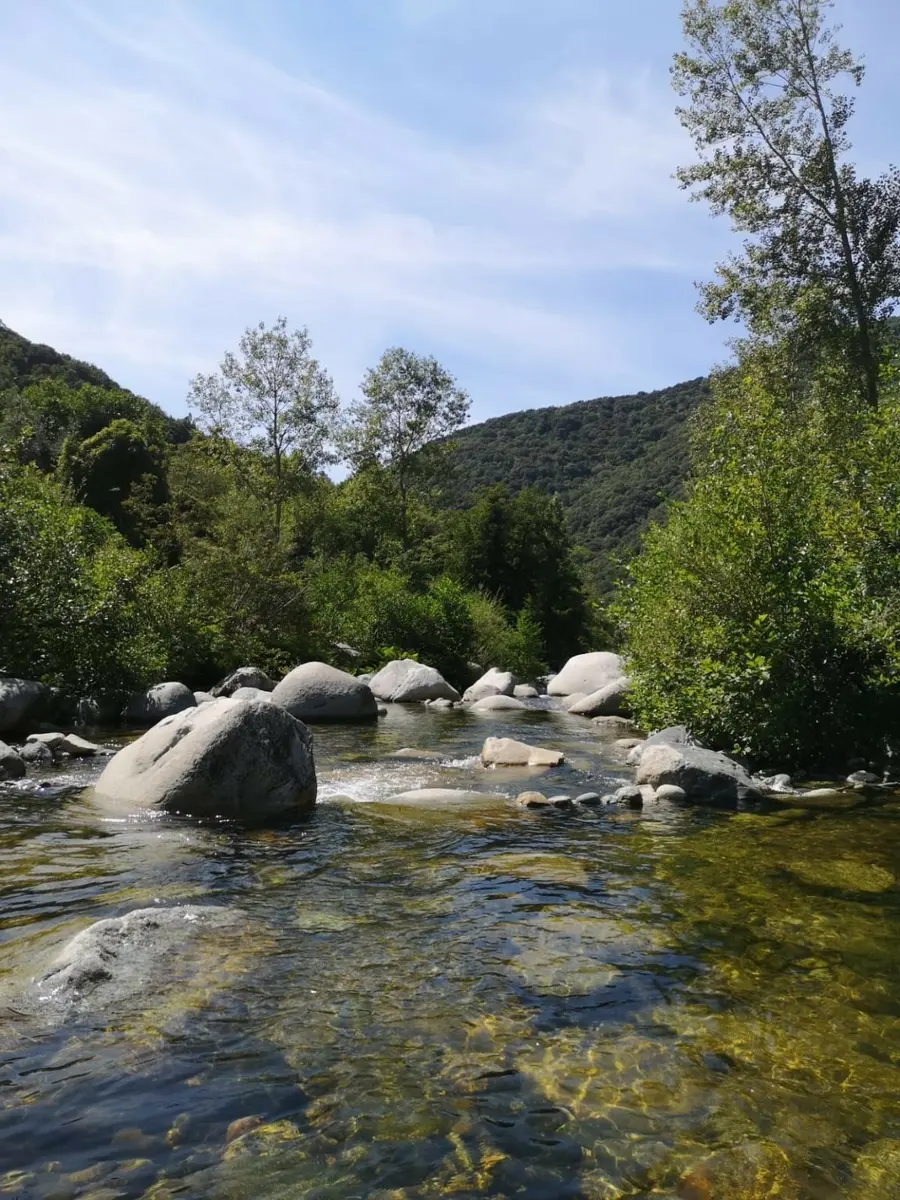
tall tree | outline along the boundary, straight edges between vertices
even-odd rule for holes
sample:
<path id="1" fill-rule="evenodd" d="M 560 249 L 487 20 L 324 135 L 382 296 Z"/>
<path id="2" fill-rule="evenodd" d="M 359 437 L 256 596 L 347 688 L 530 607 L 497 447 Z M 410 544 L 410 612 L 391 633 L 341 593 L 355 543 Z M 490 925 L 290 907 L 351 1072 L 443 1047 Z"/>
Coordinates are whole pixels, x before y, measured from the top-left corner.
<path id="1" fill-rule="evenodd" d="M 217 373 L 196 376 L 190 386 L 189 400 L 202 412 L 207 428 L 226 435 L 238 443 L 259 449 L 269 459 L 274 477 L 275 536 L 280 538 L 282 511 L 286 490 L 286 472 L 291 461 L 311 472 L 327 461 L 339 405 L 330 376 L 311 355 L 312 342 L 306 327 L 288 333 L 286 317 L 280 316 L 270 329 L 263 323 L 246 329 L 240 341 L 238 354 L 227 352 Z"/>
<path id="2" fill-rule="evenodd" d="M 851 148 L 847 129 L 855 104 L 847 89 L 860 86 L 864 73 L 860 61 L 835 41 L 838 28 L 826 24 L 832 0 L 688 0 L 681 14 L 687 48 L 675 56 L 672 73 L 675 90 L 688 101 L 677 113 L 694 141 L 699 161 L 678 171 L 681 185 L 708 202 L 715 214 L 728 214 L 735 229 L 749 235 L 742 252 L 717 267 L 718 280 L 703 287 L 701 309 L 710 320 L 732 316 L 745 320 L 751 334 L 769 341 L 788 335 L 802 354 L 824 342 L 843 347 L 869 405 L 878 404 L 880 344 L 884 321 L 900 296 L 900 175 L 894 167 L 876 179 L 861 178 L 846 156 Z"/>
<path id="3" fill-rule="evenodd" d="M 360 386 L 364 399 L 352 406 L 345 436 L 348 455 L 356 468 L 377 464 L 390 469 L 398 488 L 403 542 L 407 545 L 409 535 L 408 512 L 410 488 L 417 482 L 432 475 L 443 448 L 439 443 L 461 427 L 469 414 L 470 398 L 434 357 L 419 356 L 401 347 L 386 350 L 376 367 L 367 371 Z"/>

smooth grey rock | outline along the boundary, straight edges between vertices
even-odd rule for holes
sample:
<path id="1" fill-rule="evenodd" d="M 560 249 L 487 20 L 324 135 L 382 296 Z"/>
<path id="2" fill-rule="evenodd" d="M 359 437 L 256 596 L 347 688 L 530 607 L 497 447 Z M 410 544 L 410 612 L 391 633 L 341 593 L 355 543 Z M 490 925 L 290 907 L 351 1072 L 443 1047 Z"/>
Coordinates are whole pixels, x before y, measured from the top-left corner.
<path id="1" fill-rule="evenodd" d="M 518 684 L 514 687 L 513 696 L 522 700 L 538 698 L 539 694 L 538 689 L 529 684 Z"/>
<path id="2" fill-rule="evenodd" d="M 492 667 L 463 693 L 463 703 L 472 703 L 489 695 L 503 695 L 512 696 L 516 683 L 515 676 L 510 672 L 504 672 Z"/>
<path id="3" fill-rule="evenodd" d="M 199 705 L 211 702 L 214 698 L 211 692 L 201 691 L 196 691 L 193 693 L 196 704 Z"/>
<path id="4" fill-rule="evenodd" d="M 375 697 L 380 700 L 401 703 L 413 703 L 431 699 L 446 699 L 458 702 L 461 698 L 458 692 L 432 667 L 407 659 L 391 661 L 372 677 L 369 685 Z"/>
<path id="5" fill-rule="evenodd" d="M 509 711 L 524 711 L 528 708 L 522 701 L 513 697 L 494 695 L 496 696 L 487 696 L 477 701 L 470 706 L 469 711 L 475 713 L 487 713 Z"/>
<path id="6" fill-rule="evenodd" d="M 453 701 L 443 698 L 438 699 L 426 702 L 431 709 L 442 711 L 450 710 L 456 707 L 455 703 Z"/>
<path id="7" fill-rule="evenodd" d="M 103 1008 L 113 1003 L 139 996 L 158 987 L 167 961 L 204 932 L 238 931 L 247 919 L 240 910 L 207 906 L 186 905 L 170 908 L 148 908 L 135 910 L 121 917 L 102 919 L 83 930 L 67 943 L 49 970 L 35 982 L 42 1007 L 64 1011 L 82 1008 Z"/>
<path id="8" fill-rule="evenodd" d="M 52 689 L 46 685 L 32 680 L 24 680 L 9 676 L 0 676 L 0 733 L 24 729 L 35 724 L 41 720 L 52 698 Z"/>
<path id="9" fill-rule="evenodd" d="M 373 673 L 369 672 L 365 672 L 356 676 L 357 681 L 368 685 L 373 677 Z"/>
<path id="10" fill-rule="evenodd" d="M 526 791 L 516 796 L 516 804 L 521 807 L 537 809 L 543 809 L 552 808 L 556 809 L 571 808 L 573 803 L 570 797 L 561 795 L 547 797 L 538 791 Z"/>
<path id="11" fill-rule="evenodd" d="M 568 708 L 569 713 L 591 717 L 629 716 L 630 712 L 627 699 L 631 680 L 623 676 L 593 692 Z"/>
<path id="12" fill-rule="evenodd" d="M 244 666 L 233 671 L 226 678 L 210 689 L 211 695 L 215 698 L 222 696 L 232 696 L 238 689 L 246 687 L 258 689 L 265 692 L 272 692 L 276 686 L 273 680 L 260 668 L 253 666 Z"/>
<path id="13" fill-rule="evenodd" d="M 846 782 L 855 786 L 880 784 L 882 781 L 882 777 L 874 773 L 867 770 L 857 770 L 848 775 Z"/>
<path id="14" fill-rule="evenodd" d="M 548 797 L 548 804 L 555 808 L 562 809 L 567 809 L 573 807 L 573 800 L 569 795 L 559 794 Z"/>
<path id="15" fill-rule="evenodd" d="M 254 687 L 240 687 L 233 692 L 230 698 L 238 700 L 258 699 L 267 702 L 271 702 L 273 693 Z"/>
<path id="16" fill-rule="evenodd" d="M 602 803 L 602 797 L 599 793 L 593 792 L 586 792 L 575 797 L 575 803 L 590 806 L 595 806 Z"/>
<path id="17" fill-rule="evenodd" d="M 4 742 L 0 741 L 0 781 L 12 780 L 22 778 L 26 773 L 26 767 L 25 762 L 19 752 Z"/>
<path id="18" fill-rule="evenodd" d="M 765 793 L 740 764 L 723 754 L 702 748 L 685 745 L 661 743 L 645 744 L 636 772 L 636 783 L 648 784 L 657 789 L 664 784 L 672 784 L 683 788 L 689 799 L 705 802 L 735 804 L 744 799 L 759 799 Z"/>
<path id="19" fill-rule="evenodd" d="M 276 704 L 254 698 L 239 700 L 224 697 L 165 719 L 123 749 L 108 764 L 95 785 L 95 797 L 117 811 L 152 809 L 198 816 L 228 816 L 255 823 L 310 808 L 315 803 L 317 786 L 310 736 L 307 727 Z"/>
<path id="20" fill-rule="evenodd" d="M 59 758 L 64 752 L 64 745 L 66 738 L 62 732 L 43 732 L 29 735 L 26 741 L 26 745 L 40 743 L 47 747 L 53 758 Z"/>
<path id="21" fill-rule="evenodd" d="M 53 757 L 57 758 L 64 754 L 74 757 L 88 757 L 109 752 L 104 748 L 75 734 L 64 734 L 60 732 L 49 732 L 29 735 L 26 744 L 35 743 L 42 743 L 49 749 Z"/>
<path id="22" fill-rule="evenodd" d="M 481 752 L 481 760 L 484 766 L 537 766 L 555 767 L 564 762 L 564 752 L 529 745 L 511 738 L 487 738 Z"/>
<path id="23" fill-rule="evenodd" d="M 124 714 L 126 722 L 140 726 L 150 726 L 162 719 L 196 706 L 193 692 L 181 683 L 173 681 L 159 684 L 145 692 L 133 694 L 129 701 Z"/>
<path id="24" fill-rule="evenodd" d="M 685 726 L 681 725 L 662 729 L 651 734 L 630 752 L 626 760 L 628 765 L 636 766 L 639 762 L 645 748 L 661 744 L 677 746 L 699 747 L 700 744 Z"/>
<path id="25" fill-rule="evenodd" d="M 377 703 L 370 687 L 348 673 L 321 662 L 308 662 L 292 670 L 275 688 L 271 695 L 271 700 L 299 719 L 306 721 L 349 721 L 372 720 L 377 719 Z"/>
<path id="26" fill-rule="evenodd" d="M 629 785 L 625 785 L 616 790 L 615 797 L 615 801 L 618 805 L 634 809 L 638 809 L 643 807 L 644 798 L 642 790 L 639 786 Z"/>
<path id="27" fill-rule="evenodd" d="M 45 743 L 37 741 L 27 741 L 19 752 L 21 759 L 27 764 L 46 767 L 53 765 L 54 759 L 52 751 Z"/>
<path id="28" fill-rule="evenodd" d="M 675 802 L 687 800 L 687 794 L 683 788 L 673 784 L 662 784 L 656 789 L 655 794 L 657 800 Z"/>
<path id="29" fill-rule="evenodd" d="M 619 655 L 609 652 L 594 652 L 571 657 L 560 672 L 548 682 L 547 689 L 549 695 L 558 696 L 570 696 L 578 692 L 588 695 L 625 675 L 624 661 Z"/>

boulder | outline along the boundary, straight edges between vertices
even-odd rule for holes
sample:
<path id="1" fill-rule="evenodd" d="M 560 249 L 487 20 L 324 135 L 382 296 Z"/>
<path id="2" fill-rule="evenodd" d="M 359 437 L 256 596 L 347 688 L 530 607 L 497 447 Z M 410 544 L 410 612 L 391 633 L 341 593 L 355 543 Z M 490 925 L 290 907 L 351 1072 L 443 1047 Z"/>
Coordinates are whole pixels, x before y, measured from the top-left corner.
<path id="1" fill-rule="evenodd" d="M 377 704 L 371 688 L 350 674 L 321 662 L 308 662 L 292 670 L 275 688 L 271 695 L 272 700 L 298 719 L 306 721 L 348 721 L 373 720 L 377 718 Z"/>
<path id="2" fill-rule="evenodd" d="M 199 706 L 199 705 L 211 702 L 215 697 L 213 697 L 212 693 L 204 691 L 195 691 L 194 694 L 195 703 Z"/>
<path id="3" fill-rule="evenodd" d="M 513 696 L 520 699 L 531 699 L 540 697 L 537 688 L 529 684 L 517 684 L 513 691 Z"/>
<path id="4" fill-rule="evenodd" d="M 246 687 L 258 689 L 270 693 L 276 686 L 273 680 L 260 668 L 252 666 L 244 666 L 236 669 L 223 680 L 209 690 L 214 699 L 223 696 L 231 696 L 240 688 Z"/>
<path id="5" fill-rule="evenodd" d="M 193 692 L 180 682 L 167 682 L 156 685 L 143 693 L 136 693 L 131 696 L 124 714 L 125 722 L 140 726 L 151 726 L 160 720 L 197 706 Z"/>
<path id="6" fill-rule="evenodd" d="M 661 744 L 677 746 L 699 747 L 699 743 L 685 726 L 666 727 L 653 733 L 632 749 L 627 758 L 628 765 L 636 766 L 639 762 L 645 748 Z"/>
<path id="7" fill-rule="evenodd" d="M 33 726 L 41 720 L 52 698 L 52 692 L 49 687 L 39 682 L 0 675 L 0 734 Z"/>
<path id="8" fill-rule="evenodd" d="M 37 766 L 48 767 L 52 765 L 54 761 L 53 753 L 47 745 L 42 742 L 29 741 L 18 751 L 24 763 Z"/>
<path id="9" fill-rule="evenodd" d="M 503 696 L 487 696 L 471 704 L 469 711 L 476 713 L 487 713 L 507 711 L 527 711 L 527 705 L 522 701 L 513 697 Z"/>
<path id="10" fill-rule="evenodd" d="M 374 696 L 379 700 L 403 703 L 413 703 L 431 699 L 446 699 L 459 702 L 461 696 L 441 675 L 436 669 L 409 659 L 391 661 L 372 677 L 369 685 Z"/>
<path id="11" fill-rule="evenodd" d="M 104 1007 L 113 1002 L 144 994 L 158 985 L 158 974 L 163 963 L 179 953 L 186 942 L 193 942 L 201 932 L 239 931 L 246 918 L 239 910 L 209 906 L 184 905 L 179 907 L 138 909 L 120 917 L 103 919 L 87 927 L 68 942 L 47 972 L 35 982 L 42 1006 L 66 1010 L 73 1007 Z"/>
<path id="12" fill-rule="evenodd" d="M 745 799 L 760 799 L 764 794 L 761 788 L 740 764 L 720 753 L 694 746 L 663 743 L 652 744 L 644 743 L 636 774 L 636 783 L 650 785 L 656 789 L 665 784 L 673 784 L 683 789 L 689 799 L 707 802 L 734 805 Z"/>
<path id="13" fill-rule="evenodd" d="M 485 741 L 481 754 L 481 760 L 484 766 L 525 766 L 536 767 L 540 766 L 555 767 L 564 762 L 564 754 L 559 751 L 534 746 L 509 738 L 489 738 Z"/>
<path id="14" fill-rule="evenodd" d="M 594 792 L 586 792 L 575 797 L 575 803 L 591 807 L 596 806 L 602 803 L 602 798 L 601 794 Z"/>
<path id="15" fill-rule="evenodd" d="M 595 652 L 575 656 L 569 659 L 560 672 L 548 682 L 547 689 L 549 695 L 560 696 L 570 696 L 578 691 L 588 696 L 625 675 L 623 659 L 619 655 L 609 652 Z"/>
<path id="16" fill-rule="evenodd" d="M 626 785 L 617 789 L 615 796 L 615 803 L 624 807 L 632 809 L 640 809 L 643 807 L 644 797 L 641 787 L 634 785 Z"/>
<path id="17" fill-rule="evenodd" d="M 272 693 L 266 691 L 255 687 L 241 687 L 232 693 L 231 698 L 237 700 L 258 699 L 267 702 L 272 702 Z"/>
<path id="18" fill-rule="evenodd" d="M 309 730 L 280 706 L 254 698 L 239 701 L 223 697 L 200 707 L 195 706 L 160 722 L 113 757 L 95 784 L 95 796 L 118 812 L 149 809 L 200 816 L 227 816 L 257 822 L 310 808 L 315 804 L 317 785 Z"/>
<path id="19" fill-rule="evenodd" d="M 0 740 L 0 781 L 12 780 L 22 778 L 26 772 L 25 762 L 19 752 Z"/>
<path id="20" fill-rule="evenodd" d="M 592 693 L 568 708 L 569 713 L 591 717 L 628 716 L 630 711 L 627 700 L 630 681 L 627 677 L 623 676 Z"/>
<path id="21" fill-rule="evenodd" d="M 662 784 L 656 789 L 655 798 L 660 801 L 681 802 L 687 799 L 687 795 L 683 788 L 673 784 Z"/>
<path id="22" fill-rule="evenodd" d="M 512 696 L 515 688 L 515 676 L 509 672 L 503 672 L 496 668 L 491 668 L 466 690 L 463 695 L 463 702 L 472 703 L 487 696 L 496 695 Z"/>

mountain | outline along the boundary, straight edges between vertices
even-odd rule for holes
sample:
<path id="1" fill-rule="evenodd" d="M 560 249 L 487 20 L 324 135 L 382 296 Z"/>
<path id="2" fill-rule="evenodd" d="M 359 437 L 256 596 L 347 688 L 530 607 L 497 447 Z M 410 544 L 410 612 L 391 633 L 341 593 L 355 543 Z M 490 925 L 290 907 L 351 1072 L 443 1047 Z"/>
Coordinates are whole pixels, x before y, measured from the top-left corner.
<path id="1" fill-rule="evenodd" d="M 687 471 L 687 419 L 708 392 L 708 380 L 699 378 L 661 390 L 592 400 L 508 414 L 464 429 L 454 438 L 453 469 L 443 489 L 444 502 L 453 507 L 463 506 L 476 488 L 501 483 L 514 492 L 533 486 L 556 496 L 566 510 L 573 536 L 589 553 L 594 580 L 602 591 L 611 588 L 618 573 L 617 560 L 632 553 L 649 517 L 664 499 L 679 494 Z"/>

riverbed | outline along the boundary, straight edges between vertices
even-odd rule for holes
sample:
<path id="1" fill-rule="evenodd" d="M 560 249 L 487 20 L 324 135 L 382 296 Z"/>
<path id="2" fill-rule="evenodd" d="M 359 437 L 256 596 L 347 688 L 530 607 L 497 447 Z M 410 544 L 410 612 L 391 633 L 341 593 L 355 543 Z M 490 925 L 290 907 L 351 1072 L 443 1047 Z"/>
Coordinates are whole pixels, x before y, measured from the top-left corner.
<path id="1" fill-rule="evenodd" d="M 103 763 L 87 760 L 0 789 L 0 1193 L 45 1200 L 82 1196 L 402 1198 L 454 1196 L 557 1198 L 681 1197 L 685 1200 L 890 1200 L 900 1195 L 900 809 L 894 801 L 847 811 L 721 812 L 655 804 L 642 809 L 523 810 L 510 801 L 526 787 L 553 793 L 603 792 L 628 778 L 619 734 L 537 704 L 531 713 L 482 715 L 394 706 L 377 726 L 314 728 L 320 802 L 310 817 L 268 831 L 147 817 L 111 821 L 91 799 L 90 784 Z M 248 917 L 240 938 L 213 940 L 187 962 L 164 964 L 152 987 L 116 1010 L 57 1022 L 28 1001 L 30 981 L 72 935 L 100 918 L 176 902 L 236 906 Z M 566 751 L 567 765 L 550 771 L 487 771 L 476 758 L 486 736 L 510 736 Z M 431 785 L 476 791 L 484 799 L 433 808 L 386 804 L 392 794 Z"/>

